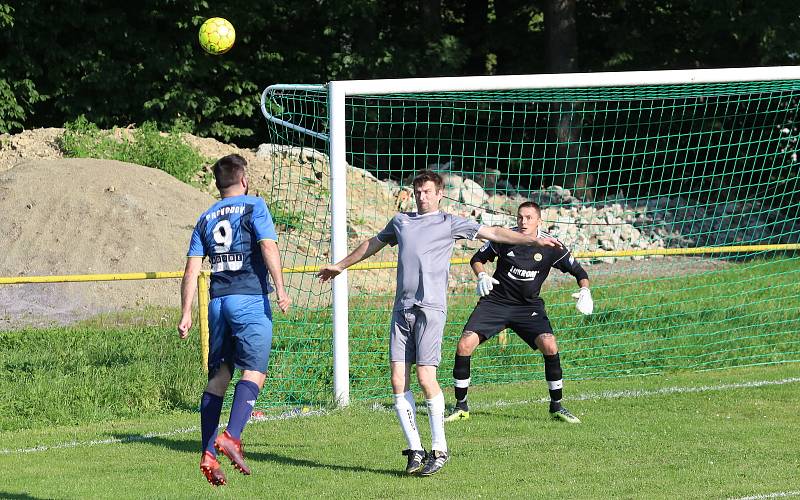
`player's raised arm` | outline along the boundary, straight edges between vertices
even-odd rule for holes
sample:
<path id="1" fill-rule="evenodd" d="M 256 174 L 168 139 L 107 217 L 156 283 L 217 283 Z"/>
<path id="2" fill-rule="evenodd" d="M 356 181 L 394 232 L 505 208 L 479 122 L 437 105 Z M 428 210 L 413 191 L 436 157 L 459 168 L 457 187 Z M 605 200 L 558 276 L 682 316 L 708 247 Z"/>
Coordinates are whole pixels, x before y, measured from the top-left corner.
<path id="1" fill-rule="evenodd" d="M 181 299 L 182 317 L 177 327 L 180 338 L 184 339 L 188 337 L 188 332 L 192 325 L 192 305 L 196 291 L 197 285 L 197 280 L 201 269 L 203 257 L 198 257 L 190 256 L 187 259 L 181 285 Z"/>
<path id="2" fill-rule="evenodd" d="M 291 300 L 285 289 L 282 271 L 282 265 L 278 248 L 276 242 L 272 240 L 266 239 L 259 242 L 263 258 L 267 266 L 275 288 L 278 306 L 283 313 L 288 312 L 291 304 Z"/>
<path id="3" fill-rule="evenodd" d="M 556 238 L 548 237 L 538 238 L 533 236 L 520 233 L 506 228 L 494 226 L 481 226 L 477 234 L 478 238 L 498 243 L 515 245 L 538 246 L 561 247 L 561 243 Z"/>
<path id="4" fill-rule="evenodd" d="M 317 276 L 321 282 L 325 282 L 339 275 L 342 271 L 355 264 L 373 255 L 386 246 L 388 244 L 375 237 L 373 237 L 368 240 L 363 241 L 359 246 L 343 259 L 334 264 L 323 266 L 317 274 Z"/>

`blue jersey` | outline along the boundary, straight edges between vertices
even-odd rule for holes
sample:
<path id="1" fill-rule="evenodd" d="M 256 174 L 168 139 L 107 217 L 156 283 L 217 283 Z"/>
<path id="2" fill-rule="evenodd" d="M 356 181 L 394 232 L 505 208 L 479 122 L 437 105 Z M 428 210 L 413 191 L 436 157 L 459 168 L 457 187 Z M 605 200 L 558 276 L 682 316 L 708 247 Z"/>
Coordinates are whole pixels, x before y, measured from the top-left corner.
<path id="1" fill-rule="evenodd" d="M 195 226 L 189 246 L 188 257 L 209 257 L 212 272 L 210 292 L 211 298 L 229 295 L 265 295 L 272 291 L 267 274 L 267 268 L 261 253 L 259 242 L 263 240 L 278 240 L 271 215 L 263 199 L 253 196 L 242 195 L 222 199 L 201 215 Z"/>

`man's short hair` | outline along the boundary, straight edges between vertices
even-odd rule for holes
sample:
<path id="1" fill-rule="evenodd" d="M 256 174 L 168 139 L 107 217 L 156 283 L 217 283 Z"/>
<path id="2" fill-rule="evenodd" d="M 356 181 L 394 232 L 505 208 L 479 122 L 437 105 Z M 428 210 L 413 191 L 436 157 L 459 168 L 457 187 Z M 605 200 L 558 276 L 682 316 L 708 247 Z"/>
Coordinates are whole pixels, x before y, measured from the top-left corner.
<path id="1" fill-rule="evenodd" d="M 434 182 L 437 191 L 442 191 L 444 184 L 444 182 L 441 176 L 435 172 L 428 170 L 424 170 L 419 172 L 417 176 L 412 180 L 412 186 L 416 188 L 429 181 Z"/>
<path id="2" fill-rule="evenodd" d="M 247 162 L 243 157 L 237 154 L 231 154 L 221 158 L 212 166 L 217 188 L 222 191 L 240 182 L 244 175 Z"/>
<path id="3" fill-rule="evenodd" d="M 531 201 L 527 201 L 522 203 L 518 206 L 517 212 L 518 214 L 520 210 L 524 208 L 533 208 L 540 217 L 541 217 L 541 207 L 535 202 Z"/>

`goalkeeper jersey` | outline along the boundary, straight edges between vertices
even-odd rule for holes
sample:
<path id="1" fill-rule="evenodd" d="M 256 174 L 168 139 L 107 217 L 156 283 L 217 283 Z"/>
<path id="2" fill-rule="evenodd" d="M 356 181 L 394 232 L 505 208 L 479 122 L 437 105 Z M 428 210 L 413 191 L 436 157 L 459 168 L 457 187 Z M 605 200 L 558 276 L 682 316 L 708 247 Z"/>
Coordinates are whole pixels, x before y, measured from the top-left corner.
<path id="1" fill-rule="evenodd" d="M 554 267 L 565 273 L 573 275 L 577 281 L 588 279 L 588 275 L 566 247 L 537 247 L 521 245 L 511 245 L 486 242 L 473 257 L 472 260 L 484 263 L 498 259 L 493 277 L 499 282 L 484 299 L 511 305 L 534 305 L 544 303 L 539 296 L 542 285 Z M 537 237 L 552 237 L 539 229 Z"/>
<path id="2" fill-rule="evenodd" d="M 212 298 L 228 295 L 266 295 L 272 291 L 267 274 L 267 267 L 262 256 L 259 242 L 263 240 L 278 240 L 271 215 L 263 199 L 253 196 L 242 195 L 221 199 L 201 215 L 196 224 L 191 239 L 187 257 L 209 257 L 212 271 L 210 293 Z"/>

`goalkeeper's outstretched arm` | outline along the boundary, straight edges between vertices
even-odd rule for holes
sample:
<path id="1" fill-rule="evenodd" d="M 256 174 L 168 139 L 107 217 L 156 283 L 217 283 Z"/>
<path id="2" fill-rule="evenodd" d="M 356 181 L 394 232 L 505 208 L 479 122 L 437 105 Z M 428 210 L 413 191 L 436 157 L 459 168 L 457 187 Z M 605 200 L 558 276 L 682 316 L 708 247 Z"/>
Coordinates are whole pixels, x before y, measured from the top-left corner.
<path id="1" fill-rule="evenodd" d="M 578 311 L 585 315 L 588 315 L 592 313 L 594 308 L 594 304 L 590 289 L 590 283 L 587 272 L 575 261 L 575 264 L 569 272 L 575 277 L 580 289 L 577 293 L 572 294 L 573 298 L 577 299 L 576 308 L 577 306 Z"/>
<path id="2" fill-rule="evenodd" d="M 482 260 L 477 259 L 473 256 L 470 262 L 471 269 L 472 269 L 475 276 L 480 276 L 480 274 L 486 272 L 485 265 L 485 261 L 480 261 Z"/>
<path id="3" fill-rule="evenodd" d="M 488 274 L 485 269 L 485 262 L 473 257 L 470 263 L 473 271 L 478 279 L 476 289 L 479 296 L 482 297 L 489 295 L 492 290 L 494 285 L 499 284 L 498 280 Z"/>
<path id="4" fill-rule="evenodd" d="M 373 237 L 363 242 L 345 258 L 334 264 L 323 266 L 317 274 L 317 276 L 321 282 L 325 282 L 335 277 L 349 267 L 373 255 L 388 244 L 375 237 Z"/>

